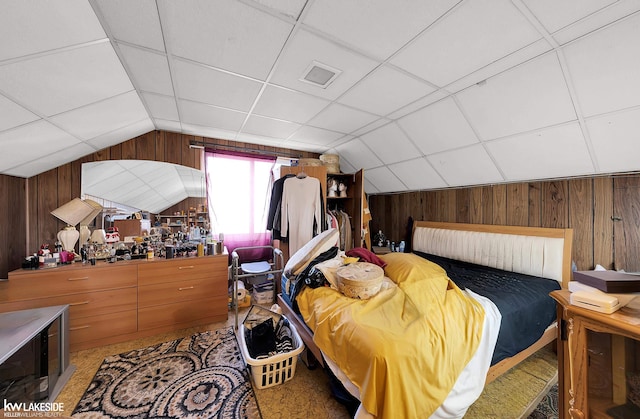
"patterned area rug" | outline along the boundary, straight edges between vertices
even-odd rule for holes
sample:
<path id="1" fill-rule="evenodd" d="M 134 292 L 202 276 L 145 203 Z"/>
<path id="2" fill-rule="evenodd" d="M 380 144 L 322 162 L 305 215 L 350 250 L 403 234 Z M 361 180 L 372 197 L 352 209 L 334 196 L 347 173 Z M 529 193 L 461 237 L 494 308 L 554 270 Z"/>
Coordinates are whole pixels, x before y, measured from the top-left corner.
<path id="1" fill-rule="evenodd" d="M 535 409 L 530 415 L 527 419 L 558 419 L 559 415 L 558 410 L 558 386 L 559 385 L 555 384 L 540 402 Z"/>
<path id="2" fill-rule="evenodd" d="M 154 418 L 218 418 L 222 419 L 241 418 L 255 419 L 261 417 L 248 373 L 246 368 L 232 326 L 214 331 L 201 333 L 188 337 L 108 357 L 103 362 L 73 413 L 72 418 L 122 418 L 131 419 Z"/>

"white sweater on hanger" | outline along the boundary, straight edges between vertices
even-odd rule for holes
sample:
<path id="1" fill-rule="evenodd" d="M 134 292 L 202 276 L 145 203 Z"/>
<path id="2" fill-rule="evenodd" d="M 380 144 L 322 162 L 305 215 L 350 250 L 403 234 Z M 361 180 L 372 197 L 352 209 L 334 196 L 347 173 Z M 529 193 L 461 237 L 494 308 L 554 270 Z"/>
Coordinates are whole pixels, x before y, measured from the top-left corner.
<path id="1" fill-rule="evenodd" d="M 288 237 L 289 249 L 289 255 L 291 256 L 298 250 L 314 237 L 314 235 L 320 233 L 321 223 L 321 213 L 322 209 L 320 180 L 308 176 L 303 178 L 293 177 L 286 179 L 284 183 L 283 190 L 281 208 L 281 236 Z"/>

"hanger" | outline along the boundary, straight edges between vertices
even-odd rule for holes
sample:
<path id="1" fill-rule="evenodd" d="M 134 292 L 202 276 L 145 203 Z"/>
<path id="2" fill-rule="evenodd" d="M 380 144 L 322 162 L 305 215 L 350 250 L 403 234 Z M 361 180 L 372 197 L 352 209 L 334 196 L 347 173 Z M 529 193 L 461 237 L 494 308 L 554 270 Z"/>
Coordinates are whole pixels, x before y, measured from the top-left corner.
<path id="1" fill-rule="evenodd" d="M 295 176 L 299 179 L 303 179 L 307 177 L 307 175 L 304 171 L 304 169 L 303 169 Z"/>

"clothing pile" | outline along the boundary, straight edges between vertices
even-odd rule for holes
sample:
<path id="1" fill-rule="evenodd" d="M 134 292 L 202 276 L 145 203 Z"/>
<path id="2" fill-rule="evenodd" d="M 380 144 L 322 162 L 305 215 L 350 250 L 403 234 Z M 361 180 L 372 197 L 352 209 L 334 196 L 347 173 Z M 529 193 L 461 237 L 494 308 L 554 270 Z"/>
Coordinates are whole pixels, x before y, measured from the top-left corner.
<path id="1" fill-rule="evenodd" d="M 281 317 L 277 324 L 274 325 L 273 318 L 269 318 L 250 329 L 245 329 L 245 339 L 249 353 L 253 359 L 264 359 L 278 354 L 290 352 L 295 349 L 294 344 L 293 335 L 288 321 L 285 317 Z"/>
<path id="2" fill-rule="evenodd" d="M 340 243 L 340 250 L 347 251 L 353 247 L 353 241 L 351 225 L 351 221 L 347 213 L 343 210 L 336 210 L 338 209 L 327 212 L 326 217 L 328 228 L 335 228 L 339 231 Z"/>

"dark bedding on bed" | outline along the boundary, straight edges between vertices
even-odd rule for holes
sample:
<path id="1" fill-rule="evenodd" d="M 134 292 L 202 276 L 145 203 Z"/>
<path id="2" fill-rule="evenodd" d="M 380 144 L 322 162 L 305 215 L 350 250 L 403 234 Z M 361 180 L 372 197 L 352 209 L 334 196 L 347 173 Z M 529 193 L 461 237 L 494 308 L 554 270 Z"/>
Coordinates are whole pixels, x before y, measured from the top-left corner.
<path id="1" fill-rule="evenodd" d="M 492 361 L 492 365 L 506 358 L 514 355 L 531 345 L 540 338 L 546 329 L 556 318 L 556 306 L 554 300 L 549 296 L 550 292 L 561 288 L 557 281 L 528 275 L 511 272 L 441 257 L 416 251 L 415 253 L 441 266 L 452 280 L 462 289 L 469 289 L 474 292 L 490 299 L 498 308 L 502 316 L 502 321 L 498 338 Z"/>

